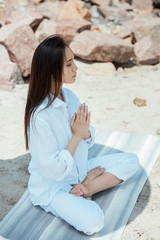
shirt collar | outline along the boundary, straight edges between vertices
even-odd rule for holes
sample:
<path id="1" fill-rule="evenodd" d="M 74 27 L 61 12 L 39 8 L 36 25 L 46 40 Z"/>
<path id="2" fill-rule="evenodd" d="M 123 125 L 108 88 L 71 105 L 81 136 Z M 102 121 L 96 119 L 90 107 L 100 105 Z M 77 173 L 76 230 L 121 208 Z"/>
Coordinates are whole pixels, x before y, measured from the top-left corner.
<path id="1" fill-rule="evenodd" d="M 62 88 L 62 93 L 64 97 L 65 102 L 60 99 L 57 97 L 55 99 L 52 104 L 53 107 L 57 108 L 66 103 L 68 106 L 68 98 L 66 92 L 65 93 L 64 88 Z M 54 95 L 51 93 L 49 93 L 52 99 L 53 99 Z"/>

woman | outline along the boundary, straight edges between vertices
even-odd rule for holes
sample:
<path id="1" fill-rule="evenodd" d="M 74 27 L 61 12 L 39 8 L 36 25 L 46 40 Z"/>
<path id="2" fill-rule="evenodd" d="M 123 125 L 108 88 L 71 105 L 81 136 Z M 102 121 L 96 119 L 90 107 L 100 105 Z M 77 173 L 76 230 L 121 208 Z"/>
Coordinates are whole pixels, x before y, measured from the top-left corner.
<path id="1" fill-rule="evenodd" d="M 46 211 L 51 213 L 63 219 L 78 230 L 90 235 L 101 230 L 104 225 L 104 216 L 103 212 L 96 202 L 90 200 L 93 194 L 120 184 L 122 184 L 136 172 L 139 166 L 139 161 L 136 155 L 131 153 L 120 153 L 107 155 L 100 157 L 91 159 L 87 162 L 88 154 L 88 148 L 93 146 L 95 137 L 94 133 L 94 129 L 90 124 L 91 115 L 88 111 L 88 106 L 82 105 L 76 95 L 68 89 L 63 87 L 63 83 L 75 83 L 77 67 L 74 62 L 74 55 L 70 48 L 66 45 L 62 37 L 57 35 L 52 35 L 39 44 L 33 56 L 25 114 L 25 127 L 26 149 L 30 148 L 31 158 L 29 167 L 30 177 L 28 186 L 31 200 L 34 205 L 38 205 Z"/>

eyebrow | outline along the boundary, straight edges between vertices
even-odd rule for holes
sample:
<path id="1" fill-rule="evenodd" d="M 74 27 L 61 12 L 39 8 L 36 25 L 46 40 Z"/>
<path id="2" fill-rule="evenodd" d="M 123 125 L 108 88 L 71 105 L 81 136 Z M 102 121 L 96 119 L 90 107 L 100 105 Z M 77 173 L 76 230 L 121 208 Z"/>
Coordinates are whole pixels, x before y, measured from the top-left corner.
<path id="1" fill-rule="evenodd" d="M 72 58 L 68 60 L 66 61 L 68 62 L 74 59 L 75 58 Z"/>

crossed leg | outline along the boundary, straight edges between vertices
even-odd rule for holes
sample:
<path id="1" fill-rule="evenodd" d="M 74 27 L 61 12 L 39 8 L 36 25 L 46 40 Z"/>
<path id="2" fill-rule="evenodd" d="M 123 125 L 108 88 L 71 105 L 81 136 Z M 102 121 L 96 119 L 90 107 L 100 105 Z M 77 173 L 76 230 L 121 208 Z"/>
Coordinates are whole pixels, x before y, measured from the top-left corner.
<path id="1" fill-rule="evenodd" d="M 120 184 L 128 179 L 136 172 L 139 167 L 139 161 L 136 155 L 132 153 L 117 153 L 113 154 L 105 155 L 104 156 L 88 160 L 88 172 L 86 178 L 82 181 L 83 186 L 87 189 L 88 193 L 83 192 L 79 194 L 79 196 L 83 196 L 84 198 L 91 199 L 92 195 L 98 192 L 102 191 Z M 74 194 L 74 189 L 69 192 L 73 194 Z M 96 166 L 100 164 L 100 166 Z"/>

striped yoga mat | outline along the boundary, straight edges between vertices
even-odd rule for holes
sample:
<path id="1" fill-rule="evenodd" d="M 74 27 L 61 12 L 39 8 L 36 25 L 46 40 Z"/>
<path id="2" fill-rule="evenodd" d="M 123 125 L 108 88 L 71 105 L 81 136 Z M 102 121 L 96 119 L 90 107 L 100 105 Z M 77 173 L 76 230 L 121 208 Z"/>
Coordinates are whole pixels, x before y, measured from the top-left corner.
<path id="1" fill-rule="evenodd" d="M 28 190 L 27 189 L 21 198 L 0 223 L 0 236 L 12 240 L 86 240 L 94 239 L 99 240 L 119 240 L 138 197 L 144 185 L 146 180 L 160 153 L 160 138 L 155 136 L 116 132 L 96 131 L 96 141 L 93 147 L 89 149 L 89 158 L 120 152 L 132 152 L 138 155 L 141 165 L 137 173 L 124 184 L 102 192 L 95 195 L 93 199 L 98 203 L 105 213 L 105 226 L 99 233 L 89 236 L 77 231 L 71 226 L 59 218 L 55 217 L 50 213 L 47 213 L 38 206 L 34 207 L 30 201 Z"/>

